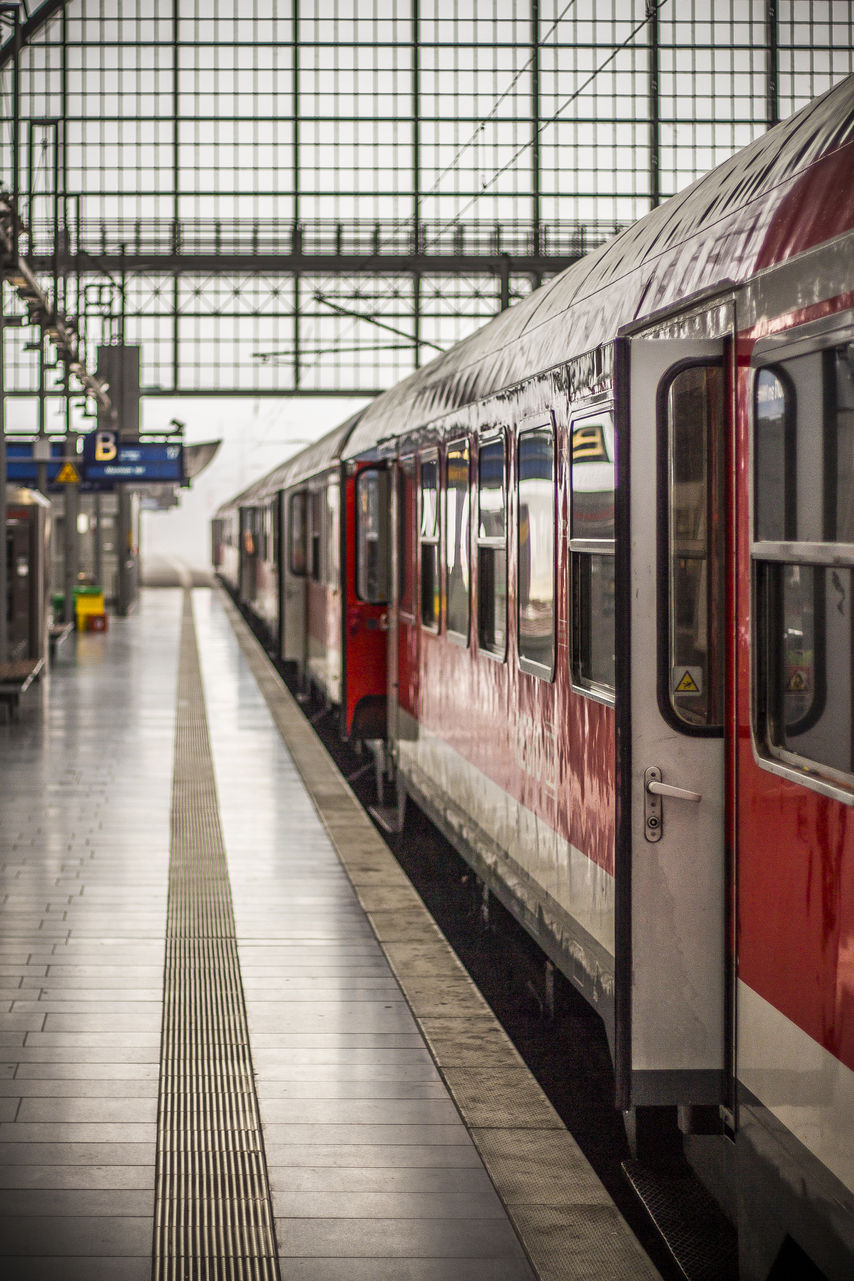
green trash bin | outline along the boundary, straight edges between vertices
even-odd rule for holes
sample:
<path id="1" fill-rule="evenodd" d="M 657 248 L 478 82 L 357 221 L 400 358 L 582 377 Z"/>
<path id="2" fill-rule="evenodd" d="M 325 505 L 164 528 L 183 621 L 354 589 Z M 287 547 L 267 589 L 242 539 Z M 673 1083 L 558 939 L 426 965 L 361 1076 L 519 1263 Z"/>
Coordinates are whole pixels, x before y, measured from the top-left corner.
<path id="1" fill-rule="evenodd" d="M 75 615 L 77 630 L 81 631 L 89 629 L 89 619 L 95 616 L 103 618 L 105 613 L 103 588 L 99 586 L 78 586 L 74 590 Z"/>

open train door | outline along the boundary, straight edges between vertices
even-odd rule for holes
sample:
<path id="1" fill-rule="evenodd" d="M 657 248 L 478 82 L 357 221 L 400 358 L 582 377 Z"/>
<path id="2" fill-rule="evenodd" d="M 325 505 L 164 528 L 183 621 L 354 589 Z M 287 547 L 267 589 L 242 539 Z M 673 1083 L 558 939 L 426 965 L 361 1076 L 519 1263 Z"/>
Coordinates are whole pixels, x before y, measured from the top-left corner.
<path id="1" fill-rule="evenodd" d="M 303 487 L 282 492 L 280 498 L 279 519 L 280 523 L 279 606 L 279 619 L 280 659 L 285 663 L 295 665 L 301 686 L 305 688 L 307 681 L 307 647 L 306 588 L 308 560 L 307 492 Z"/>
<path id="2" fill-rule="evenodd" d="M 250 603 L 254 598 L 256 589 L 258 541 L 257 536 L 257 509 L 250 507 L 239 507 L 238 596 L 241 603 Z"/>
<path id="3" fill-rule="evenodd" d="M 342 694 L 342 733 L 345 738 L 382 739 L 386 736 L 388 638 L 390 582 L 390 522 L 391 470 L 385 462 L 348 464 L 344 477 L 343 534 L 342 558 L 344 585 L 342 616 L 343 689 Z"/>
<path id="4" fill-rule="evenodd" d="M 725 1101 L 728 971 L 725 758 L 729 513 L 728 461 L 731 457 L 731 305 L 721 304 L 620 338 L 617 351 L 618 466 L 622 466 L 618 574 L 618 646 L 617 1055 L 618 1091 L 623 1109 L 660 1105 L 719 1105 Z"/>

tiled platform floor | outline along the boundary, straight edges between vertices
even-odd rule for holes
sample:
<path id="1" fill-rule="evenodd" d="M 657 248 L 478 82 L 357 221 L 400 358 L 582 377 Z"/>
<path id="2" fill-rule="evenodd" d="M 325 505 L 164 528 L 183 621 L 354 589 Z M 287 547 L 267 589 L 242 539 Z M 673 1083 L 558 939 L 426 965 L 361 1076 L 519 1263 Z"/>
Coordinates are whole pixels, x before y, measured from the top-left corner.
<path id="1" fill-rule="evenodd" d="M 427 914 L 243 627 L 219 592 L 200 590 L 192 595 L 282 1276 L 297 1281 L 646 1281 L 657 1275 Z M 0 725 L 0 1272 L 16 1281 L 133 1281 L 151 1277 L 162 995 L 179 633 L 183 596 L 181 590 L 148 590 L 131 619 L 111 619 L 108 634 L 79 634 L 43 689 L 24 706 L 18 724 Z"/>
<path id="2" fill-rule="evenodd" d="M 0 727 L 2 919 L 2 1097 L 0 1101 L 0 1266 L 4 1276 L 121 1281 L 151 1276 L 156 1121 L 180 591 L 144 592 L 141 609 L 128 620 L 111 619 L 109 633 L 77 636 L 77 654 L 57 663 L 48 690 L 24 707 L 19 724 Z M 258 692 L 214 594 L 199 591 L 195 598 L 198 634 L 279 1247 L 293 1281 L 402 1277 L 463 1281 L 522 1281 L 532 1275 L 522 1248 Z"/>

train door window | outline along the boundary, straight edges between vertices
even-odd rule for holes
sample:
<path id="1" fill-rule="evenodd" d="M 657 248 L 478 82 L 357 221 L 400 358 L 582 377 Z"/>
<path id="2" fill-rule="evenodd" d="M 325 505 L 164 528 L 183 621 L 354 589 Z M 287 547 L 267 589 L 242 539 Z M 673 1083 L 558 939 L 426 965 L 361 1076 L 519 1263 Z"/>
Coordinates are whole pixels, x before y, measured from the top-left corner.
<path id="1" fill-rule="evenodd" d="M 389 592 L 389 535 L 388 522 L 389 500 L 389 473 L 387 469 L 369 468 L 358 473 L 356 484 L 356 510 L 357 516 L 356 547 L 356 589 L 358 597 L 365 602 L 379 604 L 388 602 Z"/>
<path id="2" fill-rule="evenodd" d="M 448 446 L 446 458 L 445 544 L 446 564 L 446 626 L 448 633 L 467 642 L 469 629 L 470 549 L 469 442 L 462 441 Z"/>
<path id="3" fill-rule="evenodd" d="M 532 429 L 520 432 L 518 446 L 517 508 L 518 518 L 518 637 L 519 659 L 521 669 L 544 679 L 552 679 L 554 663 L 555 527 L 556 509 L 553 426 L 551 420 Z"/>
<path id="4" fill-rule="evenodd" d="M 323 519 L 322 512 L 323 493 L 319 490 L 312 490 L 309 496 L 309 574 L 314 581 L 321 582 L 323 577 L 322 544 Z"/>
<path id="5" fill-rule="evenodd" d="M 686 365 L 671 375 L 664 388 L 664 428 L 660 441 L 659 477 L 665 488 L 666 500 L 660 504 L 667 604 L 663 616 L 668 637 L 659 650 L 661 700 L 673 723 L 683 731 L 705 734 L 720 733 L 723 722 L 723 680 L 726 528 L 725 512 L 726 376 L 722 363 Z"/>
<path id="6" fill-rule="evenodd" d="M 570 568 L 571 580 L 571 675 L 574 686 L 602 700 L 612 701 L 615 684 L 615 532 L 614 519 L 615 441 L 612 413 L 607 408 L 573 419 L 570 432 L 571 450 Z"/>
<path id="7" fill-rule="evenodd" d="M 753 407 L 754 439 L 753 568 L 755 609 L 754 710 L 755 731 L 760 753 L 800 772 L 806 781 L 819 786 L 841 781 L 850 789 L 854 772 L 854 607 L 854 342 L 807 351 L 759 368 L 755 375 Z"/>
<path id="8" fill-rule="evenodd" d="M 244 551 L 250 558 L 258 555 L 260 539 L 258 527 L 259 523 L 257 510 L 253 508 L 246 508 L 244 518 L 244 535 L 243 539 Z"/>
<path id="9" fill-rule="evenodd" d="M 506 477 L 506 447 L 504 437 L 481 442 L 478 454 L 478 496 L 477 605 L 478 647 L 482 651 L 502 658 L 506 658 L 507 620 Z"/>
<path id="10" fill-rule="evenodd" d="M 754 445 L 754 474 L 761 483 L 755 486 L 755 526 L 758 538 L 771 541 L 781 541 L 795 536 L 796 510 L 795 420 L 792 385 L 782 369 L 765 368 L 758 371 L 755 384 Z"/>
<path id="11" fill-rule="evenodd" d="M 305 576 L 307 568 L 307 496 L 305 491 L 298 491 L 290 496 L 289 505 L 288 537 L 289 545 L 289 565 L 292 575 Z"/>
<path id="12" fill-rule="evenodd" d="M 8 624 L 12 623 L 14 611 L 14 588 L 16 579 L 14 572 L 15 555 L 14 532 L 7 526 L 5 538 L 7 595 L 6 604 L 6 619 Z"/>
<path id="13" fill-rule="evenodd" d="M 414 616 L 414 584 L 413 579 L 415 555 L 415 458 L 401 459 L 397 473 L 398 493 L 398 555 L 399 559 L 398 596 L 401 614 L 411 620 Z"/>
<path id="14" fill-rule="evenodd" d="M 439 626 L 439 478 L 438 457 L 434 455 L 420 459 L 420 609 L 422 626 L 437 631 Z"/>
<path id="15" fill-rule="evenodd" d="M 325 549 L 326 553 L 325 564 L 325 581 L 333 587 L 338 585 L 340 572 L 340 550 L 339 541 L 340 537 L 339 514 L 339 484 L 337 479 L 332 479 L 327 485 L 325 492 Z"/>
<path id="16" fill-rule="evenodd" d="M 271 544 L 270 548 L 272 565 L 278 566 L 280 553 L 279 538 L 280 533 L 278 516 L 279 510 L 279 502 L 277 497 L 272 502 L 269 509 L 269 514 L 271 537 Z"/>

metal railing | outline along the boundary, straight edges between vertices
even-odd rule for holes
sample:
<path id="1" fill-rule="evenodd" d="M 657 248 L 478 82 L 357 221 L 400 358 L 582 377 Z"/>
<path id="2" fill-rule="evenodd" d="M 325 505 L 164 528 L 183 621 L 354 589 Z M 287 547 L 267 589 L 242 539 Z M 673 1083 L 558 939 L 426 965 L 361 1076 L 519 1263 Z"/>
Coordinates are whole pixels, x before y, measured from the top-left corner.
<path id="1" fill-rule="evenodd" d="M 582 256 L 622 230 L 619 223 L 563 221 L 536 224 L 531 221 L 506 221 L 458 223 L 421 222 L 416 225 L 392 220 L 337 220 L 221 219 L 163 220 L 153 219 L 83 219 L 66 223 L 60 229 L 60 252 L 72 256 L 108 257 L 141 256 L 170 258 L 178 256 L 271 257 L 466 257 L 561 258 Z M 35 256 L 51 255 L 55 246 L 53 222 L 36 222 L 30 229 L 30 252 Z"/>

